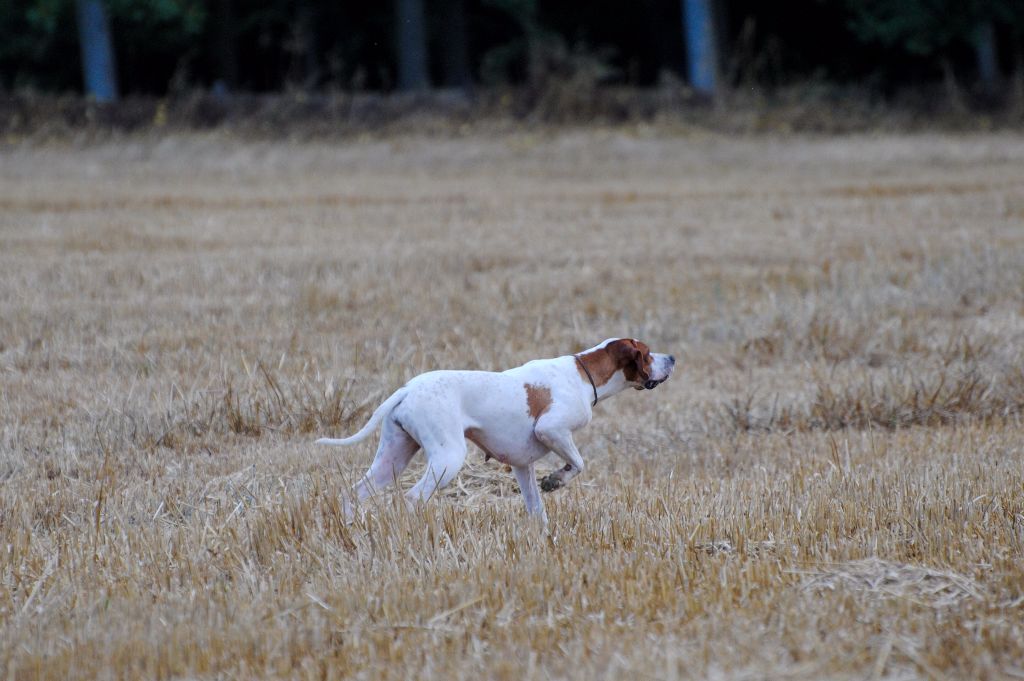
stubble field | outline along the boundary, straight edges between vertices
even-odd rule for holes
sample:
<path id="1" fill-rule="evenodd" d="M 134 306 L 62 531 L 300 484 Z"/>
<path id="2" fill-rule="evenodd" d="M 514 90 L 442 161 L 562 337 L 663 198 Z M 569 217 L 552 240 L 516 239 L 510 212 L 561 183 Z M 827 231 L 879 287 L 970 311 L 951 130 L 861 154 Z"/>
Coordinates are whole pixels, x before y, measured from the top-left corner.
<path id="1" fill-rule="evenodd" d="M 300 143 L 243 141 L 217 135 L 127 139 L 99 144 L 8 148 L 0 153 L 0 670 L 11 679 L 200 678 L 940 679 L 1024 677 L 1024 137 L 1012 134 L 734 138 L 640 128 Z M 550 534 L 527 522 L 512 474 L 476 450 L 456 483 L 413 515 L 389 494 L 348 527 L 338 498 L 367 467 L 376 441 L 341 450 L 311 446 L 315 437 L 352 433 L 384 397 L 416 373 L 435 368 L 500 369 L 581 349 L 618 335 L 636 336 L 681 361 L 673 379 L 653 392 L 626 392 L 596 407 L 594 422 L 575 437 L 589 468 L 566 489 L 545 496 Z"/>

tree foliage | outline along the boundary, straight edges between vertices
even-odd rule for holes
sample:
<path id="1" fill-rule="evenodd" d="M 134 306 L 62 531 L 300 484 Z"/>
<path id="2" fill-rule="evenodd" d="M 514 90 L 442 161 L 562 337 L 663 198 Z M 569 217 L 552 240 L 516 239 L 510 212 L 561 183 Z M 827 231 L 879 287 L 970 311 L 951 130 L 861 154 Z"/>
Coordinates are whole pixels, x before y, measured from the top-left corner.
<path id="1" fill-rule="evenodd" d="M 212 87 L 218 80 L 242 91 L 267 91 L 286 89 L 392 90 L 397 84 L 395 2 L 340 3 L 335 0 L 106 0 L 120 81 L 123 92 L 161 94 L 179 89 Z M 725 83 L 770 86 L 807 78 L 871 84 L 882 89 L 943 75 L 935 62 L 941 58 L 963 73 L 976 67 L 971 49 L 981 22 L 989 21 L 1004 72 L 1019 61 L 1024 33 L 1024 0 L 794 0 L 782 4 L 747 0 L 718 0 Z M 573 78 L 583 73 L 589 82 L 649 85 L 659 82 L 666 72 L 681 75 L 685 67 L 680 0 L 425 0 L 431 83 L 467 82 L 446 72 L 455 53 L 472 81 L 489 85 L 507 83 L 543 84 L 553 78 Z M 80 59 L 73 0 L 0 0 L 0 90 L 34 89 L 58 92 L 81 89 Z M 464 32 L 457 51 L 451 52 L 452 12 L 458 12 Z"/>
<path id="2" fill-rule="evenodd" d="M 896 46 L 914 55 L 931 56 L 945 52 L 959 43 L 970 44 L 976 40 L 978 27 L 985 22 L 998 23 L 1008 26 L 1017 34 L 1024 25 L 1024 4 L 1019 0 L 846 0 L 852 16 L 850 24 L 856 34 L 866 42 L 876 42 L 889 46 Z"/>

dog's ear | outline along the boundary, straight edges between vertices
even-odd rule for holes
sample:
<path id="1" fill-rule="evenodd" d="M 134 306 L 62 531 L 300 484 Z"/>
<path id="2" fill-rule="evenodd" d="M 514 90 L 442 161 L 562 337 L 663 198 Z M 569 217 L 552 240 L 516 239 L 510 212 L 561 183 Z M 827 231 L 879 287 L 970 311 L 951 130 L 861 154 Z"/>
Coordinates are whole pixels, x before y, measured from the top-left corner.
<path id="1" fill-rule="evenodd" d="M 650 379 L 650 373 L 645 358 L 645 350 L 634 341 L 633 359 L 637 375 L 641 381 L 646 381 Z"/>
<path id="2" fill-rule="evenodd" d="M 633 339 L 620 339 L 611 344 L 609 348 L 619 367 L 623 370 L 625 378 L 630 382 L 647 381 L 650 377 L 644 357 L 644 350 Z"/>

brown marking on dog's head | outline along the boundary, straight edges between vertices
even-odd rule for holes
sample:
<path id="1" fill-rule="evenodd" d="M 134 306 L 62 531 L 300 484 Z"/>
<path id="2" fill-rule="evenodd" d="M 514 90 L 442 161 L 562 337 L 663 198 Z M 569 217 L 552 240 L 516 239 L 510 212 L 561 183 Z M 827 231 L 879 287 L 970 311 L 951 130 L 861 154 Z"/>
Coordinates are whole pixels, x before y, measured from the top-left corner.
<path id="1" fill-rule="evenodd" d="M 533 384 L 523 384 L 526 391 L 527 399 L 528 413 L 535 421 L 550 408 L 552 402 L 550 389 L 546 387 Z"/>
<path id="2" fill-rule="evenodd" d="M 608 345 L 617 347 L 613 352 L 617 353 L 619 364 L 627 381 L 632 382 L 643 382 L 649 379 L 653 360 L 648 345 L 633 339 L 621 339 Z"/>
<path id="3" fill-rule="evenodd" d="M 598 349 L 578 356 L 581 362 L 591 374 L 594 384 L 598 387 L 608 382 L 616 372 L 622 371 L 626 380 L 630 382 L 643 382 L 649 378 L 653 359 L 647 345 L 633 339 L 617 339 Z M 578 371 L 584 380 L 589 380 L 583 367 L 578 366 Z"/>

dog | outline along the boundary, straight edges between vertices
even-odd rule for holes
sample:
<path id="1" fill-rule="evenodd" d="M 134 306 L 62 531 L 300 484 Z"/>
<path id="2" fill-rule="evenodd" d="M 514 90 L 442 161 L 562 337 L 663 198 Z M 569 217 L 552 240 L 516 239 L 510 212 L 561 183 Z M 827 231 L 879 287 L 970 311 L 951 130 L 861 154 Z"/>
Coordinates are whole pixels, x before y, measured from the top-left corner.
<path id="1" fill-rule="evenodd" d="M 442 370 L 417 375 L 383 402 L 360 431 L 344 439 L 320 438 L 316 444 L 342 446 L 365 440 L 383 421 L 379 445 L 370 468 L 354 489 L 357 504 L 391 485 L 400 475 L 421 447 L 428 461 L 423 477 L 405 495 L 411 504 L 424 502 L 456 476 L 467 457 L 467 439 L 481 448 L 486 455 L 510 466 L 520 487 L 528 514 L 548 523 L 534 471 L 535 462 L 553 451 L 566 465 L 542 479 L 540 487 L 547 492 L 563 486 L 584 470 L 584 462 L 571 434 L 591 422 L 595 404 L 628 388 L 652 390 L 670 377 L 676 361 L 672 355 L 652 353 L 645 343 L 629 338 L 612 338 L 578 354 L 530 361 L 521 366 L 501 372 Z M 353 513 L 351 499 L 344 499 L 346 517 L 351 520 Z"/>

